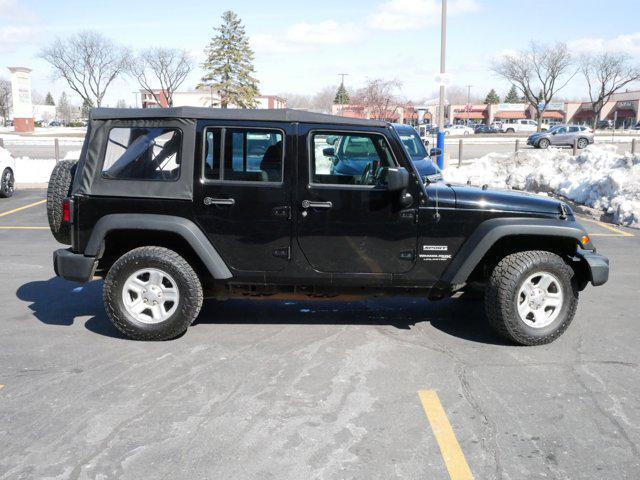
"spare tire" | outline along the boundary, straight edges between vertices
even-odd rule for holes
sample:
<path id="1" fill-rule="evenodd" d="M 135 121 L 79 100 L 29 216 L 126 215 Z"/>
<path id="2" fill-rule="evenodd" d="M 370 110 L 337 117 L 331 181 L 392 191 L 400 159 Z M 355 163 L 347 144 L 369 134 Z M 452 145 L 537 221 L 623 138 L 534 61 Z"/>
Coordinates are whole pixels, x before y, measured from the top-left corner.
<path id="1" fill-rule="evenodd" d="M 50 228 L 53 235 L 58 242 L 69 245 L 71 241 L 70 224 L 63 222 L 63 210 L 62 201 L 69 196 L 77 164 L 77 160 L 64 160 L 57 163 L 52 171 L 48 185 L 47 194 L 47 215 Z"/>

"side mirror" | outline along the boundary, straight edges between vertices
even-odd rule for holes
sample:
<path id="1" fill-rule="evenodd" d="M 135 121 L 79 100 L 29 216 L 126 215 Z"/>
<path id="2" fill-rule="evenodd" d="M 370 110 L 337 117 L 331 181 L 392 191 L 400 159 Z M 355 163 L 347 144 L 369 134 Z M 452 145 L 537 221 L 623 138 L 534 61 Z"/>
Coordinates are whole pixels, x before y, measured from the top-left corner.
<path id="1" fill-rule="evenodd" d="M 405 168 L 401 167 L 393 168 L 385 168 L 382 176 L 382 180 L 386 183 L 388 191 L 400 191 L 405 189 L 408 187 L 410 178 L 409 173 Z"/>
<path id="2" fill-rule="evenodd" d="M 439 148 L 435 147 L 430 150 L 429 155 L 432 157 L 436 157 L 442 155 L 442 150 Z"/>
<path id="3" fill-rule="evenodd" d="M 330 145 L 335 145 L 335 144 L 339 137 L 335 135 L 330 135 L 332 136 L 328 136 L 326 140 L 326 143 Z"/>
<path id="4" fill-rule="evenodd" d="M 327 147 L 322 150 L 323 155 L 326 157 L 331 157 L 335 156 L 335 148 L 331 147 Z"/>

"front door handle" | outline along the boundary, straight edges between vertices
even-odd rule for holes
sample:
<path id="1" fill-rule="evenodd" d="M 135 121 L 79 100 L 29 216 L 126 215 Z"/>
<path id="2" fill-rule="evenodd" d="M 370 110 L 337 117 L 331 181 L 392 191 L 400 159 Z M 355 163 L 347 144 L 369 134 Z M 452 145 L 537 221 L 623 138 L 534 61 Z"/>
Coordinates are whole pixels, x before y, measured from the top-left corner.
<path id="1" fill-rule="evenodd" d="M 208 206 L 210 205 L 227 206 L 234 206 L 235 204 L 235 199 L 231 198 L 219 198 L 205 197 L 204 200 L 204 204 Z"/>
<path id="2" fill-rule="evenodd" d="M 313 208 L 316 209 L 331 209 L 333 205 L 331 201 L 324 202 L 320 202 L 307 200 L 303 200 L 302 203 L 302 208 L 305 209 Z"/>

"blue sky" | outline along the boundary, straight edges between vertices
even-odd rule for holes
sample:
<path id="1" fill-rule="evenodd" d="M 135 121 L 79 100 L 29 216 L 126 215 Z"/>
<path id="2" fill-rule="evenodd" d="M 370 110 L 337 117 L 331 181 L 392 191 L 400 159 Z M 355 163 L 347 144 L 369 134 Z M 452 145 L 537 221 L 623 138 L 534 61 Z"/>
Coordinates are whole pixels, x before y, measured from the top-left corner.
<path id="1" fill-rule="evenodd" d="M 337 83 L 337 72 L 349 73 L 346 82 L 357 89 L 369 78 L 395 78 L 403 82 L 401 94 L 408 99 L 418 100 L 429 97 L 437 88 L 434 79 L 439 67 L 439 0 L 325 0 L 321 2 L 283 1 L 153 0 L 130 1 L 117 0 L 88 2 L 84 0 L 0 0 L 0 77 L 9 77 L 5 66 L 27 66 L 33 69 L 33 89 L 43 93 L 51 89 L 55 97 L 68 88 L 60 81 L 53 82 L 49 66 L 35 56 L 38 51 L 55 37 L 68 35 L 83 29 L 97 30 L 128 47 L 168 46 L 187 49 L 198 61 L 223 11 L 232 8 L 242 18 L 255 51 L 255 63 L 262 93 L 269 94 L 283 92 L 314 93 L 323 87 Z M 531 40 L 567 42 L 575 52 L 605 49 L 625 51 L 640 63 L 640 0 L 618 0 L 614 2 L 597 0 L 449 0 L 447 71 L 455 85 L 474 84 L 473 91 L 483 95 L 493 86 L 502 95 L 508 86 L 489 71 L 488 64 L 495 56 L 524 47 Z M 107 95 L 107 103 L 114 104 L 120 98 L 132 104 L 137 85 L 130 79 L 118 81 Z M 570 98 L 584 96 L 584 85 L 577 77 L 563 93 Z M 198 69 L 183 87 L 194 87 L 201 73 Z M 23 41 L 15 41 L 18 34 Z"/>

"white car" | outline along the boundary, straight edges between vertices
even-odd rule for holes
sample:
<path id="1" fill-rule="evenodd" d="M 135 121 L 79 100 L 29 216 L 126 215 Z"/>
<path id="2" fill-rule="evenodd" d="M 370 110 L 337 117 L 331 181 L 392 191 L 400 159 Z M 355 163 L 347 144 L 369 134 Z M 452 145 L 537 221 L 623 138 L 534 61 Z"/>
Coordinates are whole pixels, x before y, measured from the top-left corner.
<path id="1" fill-rule="evenodd" d="M 15 161 L 8 151 L 0 148 L 0 198 L 7 198 L 13 195 L 15 183 Z"/>
<path id="2" fill-rule="evenodd" d="M 515 121 L 511 123 L 503 123 L 501 126 L 501 131 L 505 133 L 512 133 L 527 132 L 529 133 L 533 132 L 537 132 L 537 122 L 533 120 L 527 119 L 521 119 Z"/>
<path id="3" fill-rule="evenodd" d="M 442 132 L 446 135 L 467 135 L 474 134 L 474 129 L 464 125 L 451 125 L 444 128 Z"/>

